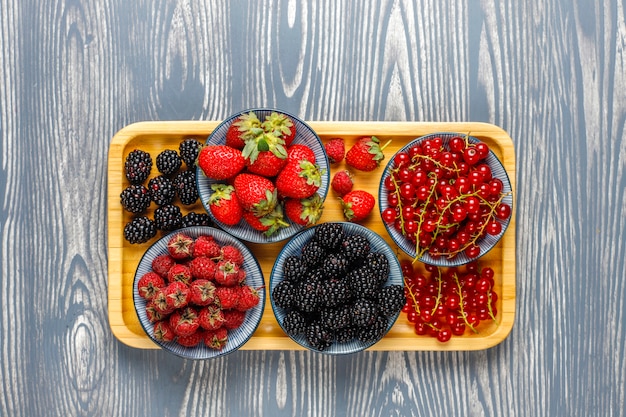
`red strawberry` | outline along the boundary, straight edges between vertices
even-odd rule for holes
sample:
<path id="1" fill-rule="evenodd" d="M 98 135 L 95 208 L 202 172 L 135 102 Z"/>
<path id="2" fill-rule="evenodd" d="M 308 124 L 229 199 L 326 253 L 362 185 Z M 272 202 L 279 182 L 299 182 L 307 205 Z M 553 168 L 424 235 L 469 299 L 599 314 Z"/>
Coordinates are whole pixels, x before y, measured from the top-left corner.
<path id="1" fill-rule="evenodd" d="M 226 145 L 238 149 L 242 150 L 245 144 L 245 139 L 255 135 L 255 131 L 261 130 L 261 123 L 254 112 L 250 112 L 239 115 L 231 124 L 227 130 L 226 135 Z"/>
<path id="2" fill-rule="evenodd" d="M 141 297 L 147 300 L 153 299 L 157 289 L 165 287 L 165 282 L 163 278 L 158 274 L 154 272 L 148 272 L 141 277 L 138 281 L 138 292 Z"/>
<path id="3" fill-rule="evenodd" d="M 203 342 L 206 335 L 206 332 L 200 329 L 189 335 L 185 336 L 179 336 L 177 339 L 178 344 L 189 348 L 194 347 L 198 345 Z"/>
<path id="4" fill-rule="evenodd" d="M 254 212 L 259 218 L 271 212 L 275 207 L 277 202 L 276 188 L 270 179 L 254 174 L 241 173 L 234 178 L 234 188 L 243 209 Z"/>
<path id="5" fill-rule="evenodd" d="M 223 315 L 225 320 L 223 326 L 224 327 L 230 330 L 236 329 L 242 325 L 245 319 L 246 312 L 233 309 L 231 310 L 227 310 L 223 311 Z"/>
<path id="6" fill-rule="evenodd" d="M 245 166 L 245 161 L 241 150 L 225 145 L 206 145 L 200 151 L 198 159 L 198 165 L 207 177 L 216 180 L 223 180 L 236 176 Z"/>
<path id="7" fill-rule="evenodd" d="M 290 117 L 282 113 L 272 112 L 268 117 L 267 115 L 262 125 L 265 132 L 271 132 L 282 139 L 285 146 L 289 146 L 293 141 L 296 135 L 296 129 L 295 125 Z"/>
<path id="8" fill-rule="evenodd" d="M 225 320 L 223 312 L 220 308 L 214 305 L 211 305 L 201 308 L 198 314 L 199 314 L 199 320 L 200 326 L 206 330 L 215 330 L 219 328 L 224 324 Z"/>
<path id="9" fill-rule="evenodd" d="M 339 196 L 343 196 L 349 192 L 353 190 L 353 181 L 352 176 L 348 170 L 342 170 L 335 173 L 331 182 L 331 187 Z"/>
<path id="10" fill-rule="evenodd" d="M 220 285 L 225 286 L 234 286 L 240 283 L 239 280 L 240 275 L 239 272 L 239 266 L 232 262 L 227 260 L 222 260 L 217 263 L 217 269 L 215 275 L 215 282 Z"/>
<path id="11" fill-rule="evenodd" d="M 206 306 L 214 302 L 216 297 L 215 294 L 216 287 L 211 281 L 203 279 L 197 279 L 191 283 L 189 287 L 190 293 L 189 299 L 192 304 L 199 306 Z"/>
<path id="12" fill-rule="evenodd" d="M 288 163 L 282 171 L 278 175 L 276 179 L 276 188 L 279 194 L 285 197 L 289 197 L 299 199 L 310 197 L 318 190 L 321 185 L 322 179 L 322 173 L 319 167 L 307 160 L 295 161 L 295 160 Z"/>
<path id="13" fill-rule="evenodd" d="M 162 313 L 159 309 L 157 309 L 153 301 L 149 301 L 146 305 L 145 311 L 147 317 L 150 322 L 155 323 L 162 320 L 166 317 L 166 315 Z"/>
<path id="14" fill-rule="evenodd" d="M 257 159 L 260 153 L 267 151 L 272 153 L 281 159 L 285 159 L 287 156 L 284 139 L 275 132 L 262 131 L 256 135 L 246 139 L 244 147 L 242 151 L 242 156 L 250 161 L 250 163 L 254 163 Z"/>
<path id="15" fill-rule="evenodd" d="M 190 270 L 189 266 L 182 264 L 175 264 L 168 272 L 167 278 L 170 283 L 176 282 L 180 282 L 186 285 L 190 282 L 192 278 L 192 274 Z"/>
<path id="16" fill-rule="evenodd" d="M 187 306 L 190 300 L 190 290 L 188 286 L 181 282 L 177 281 L 169 284 L 164 290 L 167 298 L 166 302 L 170 310 L 179 309 Z"/>
<path id="17" fill-rule="evenodd" d="M 164 254 L 156 257 L 152 262 L 152 270 L 161 276 L 166 277 L 169 270 L 176 262 L 176 260 L 172 258 L 170 254 Z"/>
<path id="18" fill-rule="evenodd" d="M 167 296 L 165 288 L 159 288 L 156 292 L 150 303 L 154 308 L 155 311 L 159 313 L 163 316 L 169 315 L 173 311 L 170 307 L 167 300 Z"/>
<path id="19" fill-rule="evenodd" d="M 201 235 L 196 238 L 193 249 L 192 253 L 194 257 L 202 257 L 215 258 L 220 255 L 220 245 L 216 242 L 212 236 L 205 235 Z"/>
<path id="20" fill-rule="evenodd" d="M 305 199 L 286 199 L 284 203 L 284 208 L 285 214 L 290 220 L 299 225 L 308 226 L 317 223 L 322 214 L 323 208 L 323 202 L 321 198 L 317 193 L 310 197 Z"/>
<path id="21" fill-rule="evenodd" d="M 287 154 L 287 158 L 289 162 L 294 161 L 299 161 L 306 160 L 314 164 L 316 163 L 316 157 L 314 151 L 309 147 L 303 144 L 294 144 L 288 148 Z"/>
<path id="22" fill-rule="evenodd" d="M 353 168 L 363 171 L 372 171 L 378 167 L 384 158 L 383 150 L 386 145 L 381 148 L 379 139 L 374 136 L 369 137 L 363 137 L 358 140 L 346 154 L 346 163 Z"/>
<path id="23" fill-rule="evenodd" d="M 197 311 L 195 308 L 187 306 L 181 309 L 174 310 L 169 319 L 169 323 L 172 329 L 177 336 L 189 336 L 198 330 L 199 326 L 199 320 Z"/>
<path id="24" fill-rule="evenodd" d="M 209 208 L 216 220 L 224 224 L 231 226 L 235 225 L 241 221 L 243 210 L 233 186 L 225 184 L 212 184 L 210 188 L 214 191 L 208 199 Z"/>
<path id="25" fill-rule="evenodd" d="M 222 327 L 213 331 L 206 331 L 204 338 L 204 342 L 207 347 L 217 350 L 222 350 L 226 346 L 228 339 L 228 333 L 227 329 Z"/>
<path id="26" fill-rule="evenodd" d="M 221 247 L 220 256 L 222 260 L 228 261 L 232 262 L 238 266 L 242 266 L 244 262 L 244 257 L 242 253 L 236 246 L 230 245 L 225 245 Z"/>
<path id="27" fill-rule="evenodd" d="M 270 151 L 261 151 L 258 155 L 255 161 L 251 163 L 250 159 L 246 159 L 246 163 L 248 172 L 266 177 L 275 177 L 287 163 L 287 158 L 281 157 L 276 155 Z"/>
<path id="28" fill-rule="evenodd" d="M 256 230 L 262 232 L 266 236 L 271 236 L 282 228 L 289 227 L 289 223 L 284 220 L 284 216 L 280 205 L 277 205 L 272 212 L 262 217 L 258 217 L 251 212 L 244 212 L 243 217 L 247 224 Z"/>
<path id="29" fill-rule="evenodd" d="M 187 235 L 183 233 L 177 233 L 169 239 L 167 246 L 169 254 L 176 260 L 183 260 L 191 257 L 194 243 L 194 239 Z"/>
<path id="30" fill-rule="evenodd" d="M 236 287 L 217 286 L 215 293 L 218 304 L 223 310 L 226 310 L 236 308 L 238 301 L 238 297 L 239 295 Z"/>
<path id="31" fill-rule="evenodd" d="M 369 192 L 362 190 L 354 190 L 342 197 L 342 206 L 344 215 L 347 220 L 353 222 L 358 222 L 364 220 L 370 213 L 375 205 L 375 199 Z"/>
<path id="32" fill-rule="evenodd" d="M 339 163 L 344 159 L 345 155 L 345 143 L 343 138 L 331 138 L 327 143 L 326 141 L 325 147 L 326 153 L 329 159 L 330 163 Z"/>
<path id="33" fill-rule="evenodd" d="M 176 336 L 168 321 L 166 320 L 162 320 L 155 323 L 153 329 L 153 335 L 156 340 L 164 342 L 170 342 L 174 340 Z"/>
<path id="34" fill-rule="evenodd" d="M 217 265 L 215 261 L 205 256 L 201 256 L 196 258 L 195 258 L 189 263 L 189 267 L 191 274 L 192 278 L 196 280 L 214 280 L 215 273 L 217 269 Z"/>
<path id="35" fill-rule="evenodd" d="M 242 286 L 238 287 L 239 293 L 239 300 L 236 309 L 242 311 L 246 311 L 258 305 L 260 299 L 259 294 L 257 290 L 247 285 Z"/>

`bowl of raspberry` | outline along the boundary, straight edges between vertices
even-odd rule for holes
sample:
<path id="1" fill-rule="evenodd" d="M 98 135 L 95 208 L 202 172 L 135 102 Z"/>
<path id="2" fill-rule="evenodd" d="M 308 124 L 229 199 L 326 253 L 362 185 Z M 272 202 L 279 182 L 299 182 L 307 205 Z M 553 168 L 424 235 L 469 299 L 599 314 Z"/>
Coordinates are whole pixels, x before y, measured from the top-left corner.
<path id="1" fill-rule="evenodd" d="M 390 236 L 400 249 L 413 258 L 428 264 L 444 267 L 464 265 L 484 255 L 496 245 L 506 231 L 511 219 L 513 198 L 510 180 L 502 163 L 486 143 L 473 136 L 455 133 L 434 133 L 416 139 L 399 150 L 389 161 L 382 175 L 379 191 L 379 207 L 382 220 Z"/>
<path id="2" fill-rule="evenodd" d="M 400 264 L 392 249 L 382 237 L 361 225 L 348 222 L 327 222 L 305 229 L 290 239 L 279 254 L 273 267 L 270 279 L 270 300 L 275 317 L 285 333 L 298 344 L 310 350 L 332 355 L 355 353 L 369 348 L 382 339 L 392 327 L 406 301 Z"/>
<path id="3" fill-rule="evenodd" d="M 225 355 L 238 349 L 247 342 L 259 325 L 265 305 L 264 277 L 258 261 L 243 243 L 220 229 L 204 226 L 192 226 L 175 231 L 163 237 L 150 246 L 141 259 L 135 273 L 133 285 L 133 302 L 141 325 L 146 333 L 158 346 L 178 356 L 189 359 L 209 359 Z"/>
<path id="4" fill-rule="evenodd" d="M 198 193 L 205 209 L 212 218 L 216 225 L 242 240 L 255 243 L 269 243 L 285 240 L 304 228 L 317 223 L 322 214 L 323 204 L 329 189 L 330 175 L 329 162 L 322 142 L 310 126 L 297 117 L 281 110 L 260 108 L 241 111 L 230 116 L 217 126 L 207 139 L 198 156 L 197 181 Z"/>

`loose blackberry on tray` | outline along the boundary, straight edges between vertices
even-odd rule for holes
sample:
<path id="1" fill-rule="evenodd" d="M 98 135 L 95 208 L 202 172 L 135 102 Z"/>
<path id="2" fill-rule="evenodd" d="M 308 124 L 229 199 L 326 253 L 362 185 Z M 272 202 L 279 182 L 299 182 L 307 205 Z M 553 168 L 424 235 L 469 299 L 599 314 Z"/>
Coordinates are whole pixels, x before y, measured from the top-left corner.
<path id="1" fill-rule="evenodd" d="M 195 168 L 200 148 L 201 148 L 202 144 L 201 142 L 194 138 L 186 138 L 181 142 L 179 146 L 179 150 L 180 156 L 186 165 L 190 169 Z"/>
<path id="2" fill-rule="evenodd" d="M 120 200 L 121 204 L 126 211 L 136 214 L 141 213 L 148 209 L 151 202 L 150 194 L 147 188 L 140 184 L 132 184 L 125 188 L 120 195 Z"/>
<path id="3" fill-rule="evenodd" d="M 183 216 L 182 221 L 182 227 L 199 226 L 213 226 L 213 222 L 211 220 L 210 216 L 206 213 L 189 212 Z"/>
<path id="4" fill-rule="evenodd" d="M 134 218 L 124 226 L 124 237 L 129 243 L 134 244 L 144 243 L 156 236 L 157 230 L 156 226 L 153 220 L 152 220 L 147 217 L 143 216 Z"/>
<path id="5" fill-rule="evenodd" d="M 174 177 L 173 184 L 177 194 L 182 204 L 186 206 L 194 204 L 199 198 L 198 191 L 196 185 L 196 170 L 186 170 L 180 172 Z"/>
<path id="6" fill-rule="evenodd" d="M 126 158 L 124 168 L 126 177 L 131 184 L 141 184 L 149 177 L 152 166 L 152 160 L 150 154 L 142 150 L 136 149 L 131 151 Z"/>
<path id="7" fill-rule="evenodd" d="M 183 217 L 179 207 L 175 205 L 170 204 L 166 204 L 157 208 L 154 213 L 154 221 L 157 229 L 164 231 L 172 231 L 178 229 L 182 226 L 182 221 Z"/>
<path id="8" fill-rule="evenodd" d="M 178 153 L 175 150 L 167 149 L 157 155 L 156 161 L 156 165 L 159 172 L 166 176 L 170 176 L 178 171 L 182 164 L 182 160 Z"/>
<path id="9" fill-rule="evenodd" d="M 173 202 L 176 195 L 176 191 L 172 180 L 162 175 L 160 175 L 151 179 L 148 184 L 148 189 L 150 193 L 152 199 L 157 205 L 161 206 L 169 204 Z"/>

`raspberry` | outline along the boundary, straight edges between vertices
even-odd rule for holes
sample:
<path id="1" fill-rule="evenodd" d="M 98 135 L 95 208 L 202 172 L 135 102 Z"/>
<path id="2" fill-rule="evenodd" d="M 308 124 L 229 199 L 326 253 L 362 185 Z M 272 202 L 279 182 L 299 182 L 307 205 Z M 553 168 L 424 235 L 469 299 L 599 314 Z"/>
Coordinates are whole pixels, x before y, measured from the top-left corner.
<path id="1" fill-rule="evenodd" d="M 221 248 L 221 256 L 222 260 L 230 261 L 236 265 L 239 266 L 243 265 L 244 261 L 243 255 L 239 249 L 234 246 L 230 245 L 226 245 Z"/>
<path id="2" fill-rule="evenodd" d="M 216 287 L 211 281 L 204 279 L 197 279 L 192 281 L 189 287 L 190 289 L 190 302 L 198 306 L 206 306 L 214 302 L 216 297 L 215 294 Z"/>
<path id="3" fill-rule="evenodd" d="M 125 164 L 125 173 L 126 177 L 131 184 L 141 184 L 149 177 L 152 166 L 152 160 L 149 153 L 141 150 L 135 149 L 126 157 Z"/>
<path id="4" fill-rule="evenodd" d="M 349 193 L 353 188 L 354 184 L 352 176 L 348 170 L 342 170 L 335 173 L 332 179 L 331 183 L 331 187 L 335 193 L 336 193 L 340 196 L 343 196 Z"/>
<path id="5" fill-rule="evenodd" d="M 218 304 L 223 310 L 227 310 L 236 308 L 238 303 L 238 297 L 239 295 L 237 289 L 233 287 L 218 286 L 215 292 Z"/>
<path id="6" fill-rule="evenodd" d="M 124 232 L 124 236 L 127 241 L 132 244 L 137 244 L 144 243 L 156 236 L 157 228 L 155 222 L 144 216 L 142 217 L 135 218 L 125 225 Z"/>
<path id="7" fill-rule="evenodd" d="M 223 311 L 218 307 L 214 305 L 210 305 L 199 310 L 199 320 L 200 326 L 206 330 L 215 330 L 219 328 L 224 324 L 225 320 Z"/>
<path id="8" fill-rule="evenodd" d="M 345 143 L 343 138 L 332 138 L 324 145 L 328 158 L 331 163 L 339 163 L 344 159 L 345 155 Z"/>
<path id="9" fill-rule="evenodd" d="M 151 265 L 152 266 L 152 270 L 158 274 L 162 277 L 166 278 L 169 270 L 175 263 L 176 265 L 176 260 L 168 254 L 163 254 L 154 258 Z"/>
<path id="10" fill-rule="evenodd" d="M 168 282 L 172 283 L 177 281 L 187 285 L 191 280 L 191 273 L 190 269 L 187 265 L 183 264 L 175 264 L 169 269 L 167 276 Z"/>
<path id="11" fill-rule="evenodd" d="M 165 287 L 165 282 L 162 277 L 158 274 L 151 271 L 143 275 L 138 281 L 138 292 L 141 297 L 147 300 L 153 299 L 157 289 Z"/>
<path id="12" fill-rule="evenodd" d="M 179 336 L 176 342 L 185 347 L 193 347 L 197 346 L 202 343 L 205 337 L 205 332 L 202 330 L 198 330 L 193 333 L 189 335 L 183 336 Z"/>
<path id="13" fill-rule="evenodd" d="M 198 330 L 200 325 L 197 311 L 195 308 L 187 306 L 181 309 L 176 310 L 170 315 L 169 322 L 170 325 L 177 336 L 189 336 Z"/>
<path id="14" fill-rule="evenodd" d="M 169 284 L 164 290 L 166 297 L 166 302 L 170 310 L 180 309 L 185 307 L 189 304 L 190 296 L 190 291 L 188 286 L 184 283 L 180 281 L 174 281 Z"/>
<path id="15" fill-rule="evenodd" d="M 221 249 L 220 245 L 216 242 L 212 236 L 203 235 L 198 237 L 195 241 L 192 253 L 194 257 L 205 257 L 213 259 L 219 258 L 221 254 Z"/>
<path id="16" fill-rule="evenodd" d="M 176 151 L 167 149 L 158 154 L 156 161 L 156 165 L 159 172 L 166 176 L 170 176 L 177 172 L 182 165 L 182 161 L 180 157 Z"/>
<path id="17" fill-rule="evenodd" d="M 162 321 L 158 321 L 154 324 L 153 331 L 153 335 L 156 340 L 164 342 L 170 342 L 175 340 L 176 336 L 168 321 L 164 320 L 160 320 Z"/>
<path id="18" fill-rule="evenodd" d="M 223 313 L 225 320 L 223 326 L 227 329 L 232 330 L 240 327 L 244 323 L 246 313 L 238 310 L 232 309 L 234 310 L 224 310 Z"/>
<path id="19" fill-rule="evenodd" d="M 151 202 L 151 198 L 147 188 L 142 185 L 131 184 L 131 185 L 124 189 L 120 195 L 120 200 L 121 204 L 126 211 L 133 213 L 141 213 L 148 209 Z"/>
<path id="20" fill-rule="evenodd" d="M 222 350 L 226 345 L 228 338 L 228 333 L 227 329 L 222 327 L 213 331 L 206 331 L 204 338 L 204 342 L 206 346 L 216 350 Z"/>
<path id="21" fill-rule="evenodd" d="M 215 261 L 205 256 L 201 256 L 193 259 L 189 263 L 189 267 L 193 278 L 199 280 L 207 280 L 211 281 L 214 280 L 217 269 L 217 265 Z"/>
<path id="22" fill-rule="evenodd" d="M 246 311 L 258 305 L 259 301 L 259 295 L 257 290 L 247 285 L 243 285 L 239 287 L 239 299 L 238 304 L 236 308 L 241 311 Z"/>
<path id="23" fill-rule="evenodd" d="M 167 247 L 169 255 L 173 258 L 177 260 L 183 260 L 191 257 L 194 245 L 194 239 L 185 233 L 180 232 L 175 234 L 168 240 Z"/>

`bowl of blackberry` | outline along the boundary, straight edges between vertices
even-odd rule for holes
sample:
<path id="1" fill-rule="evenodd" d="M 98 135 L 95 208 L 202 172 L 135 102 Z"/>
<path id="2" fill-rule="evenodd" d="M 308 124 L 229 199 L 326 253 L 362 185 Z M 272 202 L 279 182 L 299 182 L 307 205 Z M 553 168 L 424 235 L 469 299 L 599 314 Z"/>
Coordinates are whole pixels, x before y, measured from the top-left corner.
<path id="1" fill-rule="evenodd" d="M 303 230 L 289 240 L 278 255 L 270 276 L 270 300 L 275 317 L 285 333 L 298 344 L 310 350 L 333 355 L 354 353 L 367 349 L 383 338 L 395 322 L 406 301 L 400 264 L 392 249 L 382 237 L 357 223 L 343 222 L 327 222 Z"/>
<path id="2" fill-rule="evenodd" d="M 413 140 L 397 152 L 389 161 L 383 172 L 379 189 L 379 205 L 381 218 L 389 234 L 398 247 L 411 257 L 427 264 L 443 267 L 452 267 L 466 264 L 479 258 L 494 248 L 505 232 L 511 220 L 513 198 L 510 180 L 502 163 L 486 143 L 470 135 L 455 133 L 433 133 Z"/>
<path id="3" fill-rule="evenodd" d="M 285 240 L 301 230 L 318 222 L 322 214 L 324 201 L 329 189 L 329 162 L 320 138 L 306 123 L 295 116 L 280 110 L 261 108 L 235 113 L 218 125 L 207 139 L 198 156 L 197 185 L 200 200 L 216 225 L 242 240 L 257 243 L 269 243 Z"/>

